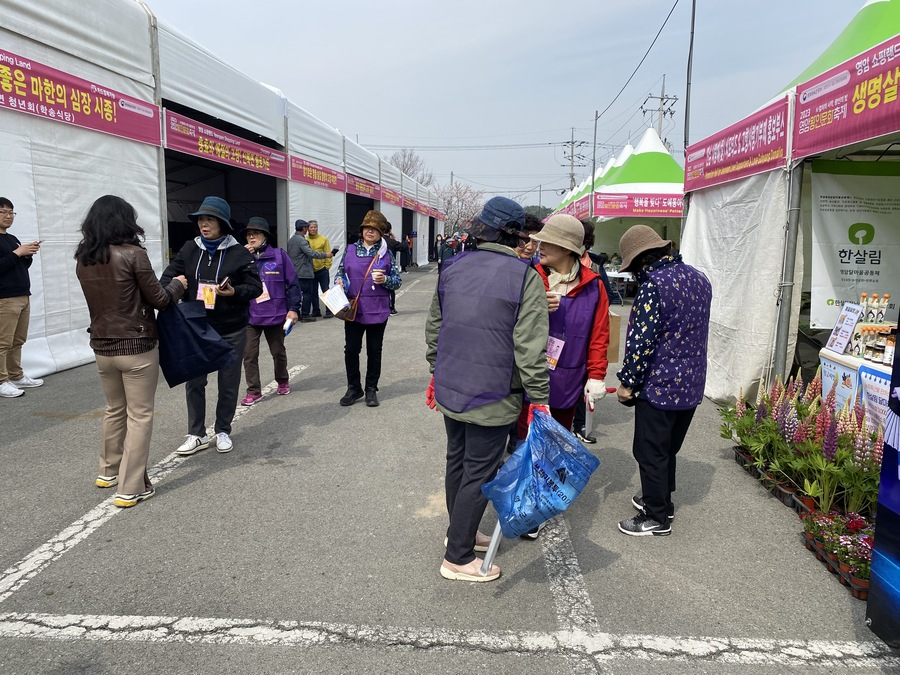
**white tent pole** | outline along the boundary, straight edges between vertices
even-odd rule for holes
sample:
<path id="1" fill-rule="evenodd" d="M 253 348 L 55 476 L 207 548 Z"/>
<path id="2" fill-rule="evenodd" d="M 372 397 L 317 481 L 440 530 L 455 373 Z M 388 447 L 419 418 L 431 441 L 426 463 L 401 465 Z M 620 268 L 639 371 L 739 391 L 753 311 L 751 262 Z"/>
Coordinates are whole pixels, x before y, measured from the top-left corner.
<path id="1" fill-rule="evenodd" d="M 773 372 L 774 376 L 784 379 L 786 374 L 787 350 L 791 315 L 800 214 L 800 206 L 802 193 L 803 161 L 798 161 L 791 171 L 790 176 L 788 202 L 788 216 L 785 239 L 785 253 L 783 263 L 783 271 L 778 294 L 778 312 L 776 327 Z"/>

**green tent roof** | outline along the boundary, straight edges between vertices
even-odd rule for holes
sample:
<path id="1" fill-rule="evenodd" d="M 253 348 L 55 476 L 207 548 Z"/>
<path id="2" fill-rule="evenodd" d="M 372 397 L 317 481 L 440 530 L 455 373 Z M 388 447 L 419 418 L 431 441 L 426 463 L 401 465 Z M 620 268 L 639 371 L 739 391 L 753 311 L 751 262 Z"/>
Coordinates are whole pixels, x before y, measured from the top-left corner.
<path id="1" fill-rule="evenodd" d="M 866 50 L 900 33 L 900 0 L 869 0 L 859 11 L 843 31 L 815 61 L 784 88 L 785 90 L 807 81 L 848 60 Z"/>

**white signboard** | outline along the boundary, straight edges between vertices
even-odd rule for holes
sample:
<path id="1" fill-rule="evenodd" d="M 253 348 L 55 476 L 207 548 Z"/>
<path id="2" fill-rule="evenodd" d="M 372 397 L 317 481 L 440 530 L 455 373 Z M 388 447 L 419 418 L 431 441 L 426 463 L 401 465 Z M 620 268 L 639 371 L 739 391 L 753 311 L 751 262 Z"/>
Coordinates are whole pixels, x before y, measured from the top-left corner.
<path id="1" fill-rule="evenodd" d="M 900 166 L 882 162 L 813 162 L 812 193 L 811 327 L 828 328 L 834 327 L 845 302 L 859 302 L 861 292 L 874 293 L 890 293 L 892 299 L 887 315 L 896 315 L 896 297 L 900 290 L 900 235 Z"/>

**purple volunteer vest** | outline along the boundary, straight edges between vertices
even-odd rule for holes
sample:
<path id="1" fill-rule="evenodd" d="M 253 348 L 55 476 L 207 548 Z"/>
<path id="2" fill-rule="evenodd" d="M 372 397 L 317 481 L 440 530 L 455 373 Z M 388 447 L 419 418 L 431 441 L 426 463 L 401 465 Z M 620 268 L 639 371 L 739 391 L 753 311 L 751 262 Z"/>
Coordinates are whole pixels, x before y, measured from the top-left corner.
<path id="1" fill-rule="evenodd" d="M 472 251 L 445 261 L 438 284 L 442 320 L 438 340 L 434 376 L 436 401 L 450 412 L 460 413 L 501 400 L 510 394 L 515 366 L 513 332 L 518 316 L 528 266 L 520 264 L 516 257 L 488 251 Z"/>
<path id="2" fill-rule="evenodd" d="M 372 261 L 372 257 L 358 257 L 356 252 L 358 247 L 354 244 L 346 253 L 344 261 L 344 270 L 349 280 L 348 299 L 352 300 L 360 291 L 357 313 L 355 322 L 362 324 L 378 324 L 386 322 L 390 314 L 390 292 L 380 284 L 373 284 L 371 277 L 371 271 L 366 275 Z M 391 255 L 387 253 L 381 258 L 376 260 L 372 267 L 372 271 L 379 269 L 384 272 L 386 277 L 390 277 L 391 265 Z"/>
<path id="3" fill-rule="evenodd" d="M 585 285 L 575 297 L 560 297 L 560 309 L 549 314 L 549 335 L 565 341 L 557 366 L 554 370 L 549 371 L 550 387 L 550 406 L 557 408 L 569 408 L 575 405 L 582 394 L 587 374 L 587 352 L 597 306 L 599 302 L 599 278 Z"/>

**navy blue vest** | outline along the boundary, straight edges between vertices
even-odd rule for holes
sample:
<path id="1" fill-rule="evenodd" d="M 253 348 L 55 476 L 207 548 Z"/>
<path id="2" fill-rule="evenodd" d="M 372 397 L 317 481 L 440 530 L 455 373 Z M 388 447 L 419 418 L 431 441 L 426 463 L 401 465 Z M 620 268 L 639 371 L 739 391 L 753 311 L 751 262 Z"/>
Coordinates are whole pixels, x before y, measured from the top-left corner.
<path id="1" fill-rule="evenodd" d="M 529 265 L 524 265 L 515 257 L 489 251 L 472 251 L 446 260 L 440 274 L 438 289 L 442 320 L 438 340 L 434 375 L 436 401 L 450 412 L 460 413 L 501 400 L 510 394 L 515 364 L 513 335 Z"/>

